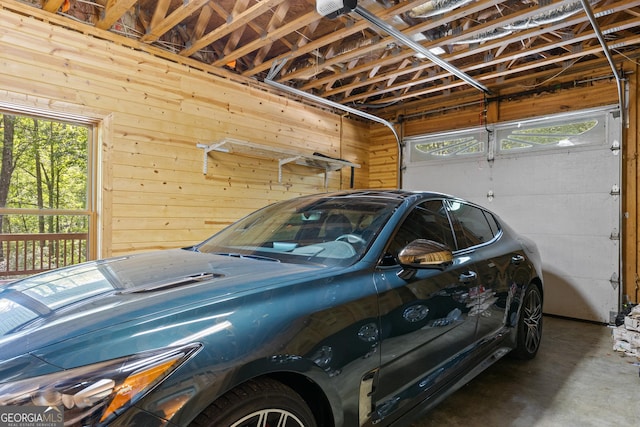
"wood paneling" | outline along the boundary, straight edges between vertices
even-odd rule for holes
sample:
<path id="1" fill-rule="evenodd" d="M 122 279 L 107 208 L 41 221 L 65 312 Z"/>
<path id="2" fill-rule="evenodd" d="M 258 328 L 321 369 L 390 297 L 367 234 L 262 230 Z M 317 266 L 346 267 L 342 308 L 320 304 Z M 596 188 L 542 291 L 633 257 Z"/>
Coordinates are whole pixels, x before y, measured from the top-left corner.
<path id="1" fill-rule="evenodd" d="M 638 191 L 638 180 L 640 176 L 640 166 L 638 160 L 640 133 L 640 127 L 637 122 L 640 118 L 640 110 L 639 106 L 640 100 L 640 79 L 638 75 L 640 68 L 636 63 L 634 72 L 629 76 L 629 127 L 624 129 L 623 160 L 623 176 L 622 221 L 623 249 L 622 258 L 623 298 L 636 303 L 640 303 L 639 295 L 640 259 L 640 237 L 638 233 L 638 224 L 640 220 L 640 213 L 638 209 L 639 196 Z"/>
<path id="2" fill-rule="evenodd" d="M 386 126 L 373 126 L 371 133 L 371 143 L 369 157 L 369 187 L 374 188 L 386 189 L 389 188 L 398 188 L 399 184 L 398 179 L 398 144 L 392 132 Z"/>
<path id="3" fill-rule="evenodd" d="M 100 181 L 98 218 L 101 228 L 99 257 L 156 249 L 186 246 L 200 241 L 229 223 L 264 205 L 295 196 L 325 191 L 324 170 L 285 164 L 280 184 L 277 160 L 217 153 L 210 156 L 207 174 L 203 174 L 203 150 L 195 146 L 230 137 L 310 154 L 314 152 L 345 159 L 363 166 L 355 170 L 355 188 L 366 188 L 369 182 L 368 157 L 369 125 L 275 95 L 258 85 L 242 85 L 192 68 L 9 12 L 0 9 L 0 103 L 19 105 L 22 109 L 67 117 L 80 117 L 96 124 L 100 142 Z M 329 173 L 327 191 L 350 187 L 350 167 Z"/>

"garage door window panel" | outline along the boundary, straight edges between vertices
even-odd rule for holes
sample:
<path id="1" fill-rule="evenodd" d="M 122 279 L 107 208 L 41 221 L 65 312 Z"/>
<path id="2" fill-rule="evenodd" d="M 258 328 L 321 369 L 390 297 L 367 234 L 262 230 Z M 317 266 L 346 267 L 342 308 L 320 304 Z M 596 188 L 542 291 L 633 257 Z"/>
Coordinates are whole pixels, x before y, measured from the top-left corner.
<path id="1" fill-rule="evenodd" d="M 435 135 L 430 137 L 420 137 L 413 141 L 409 138 L 407 140 L 409 147 L 409 163 L 431 161 L 437 161 L 439 162 L 447 160 L 464 159 L 487 156 L 488 146 L 488 139 L 486 131 L 481 129 L 476 130 Z"/>
<path id="2" fill-rule="evenodd" d="M 503 154 L 516 153 L 555 149 L 565 149 L 573 147 L 596 144 L 606 141 L 606 121 L 602 113 L 588 115 L 572 115 L 551 120 L 536 120 L 520 123 L 512 123 L 505 127 L 498 127 L 497 131 L 498 151 Z"/>

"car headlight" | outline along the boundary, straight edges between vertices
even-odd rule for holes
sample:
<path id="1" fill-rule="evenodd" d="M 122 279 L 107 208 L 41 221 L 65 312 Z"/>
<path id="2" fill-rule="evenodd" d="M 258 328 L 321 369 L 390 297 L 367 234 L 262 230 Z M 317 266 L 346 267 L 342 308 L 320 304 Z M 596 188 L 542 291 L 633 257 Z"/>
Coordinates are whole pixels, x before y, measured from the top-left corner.
<path id="1" fill-rule="evenodd" d="M 37 406 L 64 407 L 65 426 L 84 425 L 103 425 L 108 423 L 136 402 L 166 378 L 199 349 L 199 343 L 185 346 L 155 350 L 37 377 L 24 380 L 0 384 L 0 406 Z"/>

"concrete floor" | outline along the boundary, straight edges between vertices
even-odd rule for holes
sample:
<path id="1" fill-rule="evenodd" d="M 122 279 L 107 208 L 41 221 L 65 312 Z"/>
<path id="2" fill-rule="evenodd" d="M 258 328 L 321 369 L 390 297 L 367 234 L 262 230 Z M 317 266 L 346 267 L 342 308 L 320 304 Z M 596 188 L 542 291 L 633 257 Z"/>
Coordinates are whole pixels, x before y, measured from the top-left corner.
<path id="1" fill-rule="evenodd" d="M 613 344 L 610 327 L 550 317 L 544 317 L 543 341 L 537 357 L 531 361 L 520 361 L 505 357 L 448 398 L 411 427 L 472 427 L 476 426 L 489 427 L 574 427 L 599 427 L 640 425 L 640 386 L 639 367 L 632 364 L 638 360 L 632 357 L 623 356 L 612 350 Z"/>

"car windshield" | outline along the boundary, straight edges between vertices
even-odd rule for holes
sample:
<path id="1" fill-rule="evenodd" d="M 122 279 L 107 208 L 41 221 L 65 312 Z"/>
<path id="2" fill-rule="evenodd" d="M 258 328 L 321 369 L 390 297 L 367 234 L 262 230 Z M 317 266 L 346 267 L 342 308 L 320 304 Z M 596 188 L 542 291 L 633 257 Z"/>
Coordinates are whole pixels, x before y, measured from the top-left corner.
<path id="1" fill-rule="evenodd" d="M 399 203 L 398 200 L 369 197 L 340 197 L 326 198 L 310 197 L 281 202 L 262 209 L 242 219 L 193 249 L 201 252 L 293 263 L 315 263 L 330 266 L 351 264 L 362 257 Z"/>

